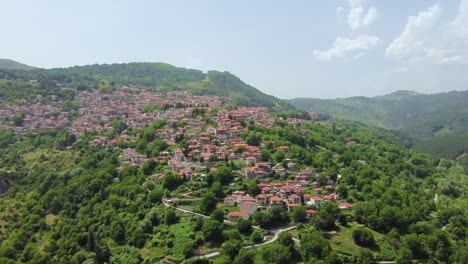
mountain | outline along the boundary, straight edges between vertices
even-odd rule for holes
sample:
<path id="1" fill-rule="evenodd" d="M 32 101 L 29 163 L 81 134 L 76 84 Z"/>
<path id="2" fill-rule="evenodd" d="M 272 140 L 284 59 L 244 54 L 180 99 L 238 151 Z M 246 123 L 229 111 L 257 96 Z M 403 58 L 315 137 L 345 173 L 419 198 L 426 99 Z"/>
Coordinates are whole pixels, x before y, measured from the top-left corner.
<path id="1" fill-rule="evenodd" d="M 111 89 L 115 87 L 123 85 L 130 86 L 136 86 L 155 91 L 166 92 L 164 91 L 183 90 L 193 94 L 202 95 L 224 96 L 233 98 L 237 104 L 245 106 L 269 106 L 288 105 L 284 101 L 264 93 L 240 80 L 239 78 L 228 72 L 210 71 L 206 73 L 198 70 L 188 69 L 176 67 L 165 63 L 144 63 L 109 64 L 78 66 L 66 68 L 46 69 L 36 69 L 27 71 L 0 69 L 0 79 L 21 80 L 28 82 L 34 80 L 42 84 L 42 87 L 46 88 L 65 87 L 82 89 Z"/>
<path id="2" fill-rule="evenodd" d="M 444 263 L 466 263 L 468 177 L 460 165 L 467 162 L 466 155 L 460 157 L 458 163 L 410 150 L 393 142 L 407 139 L 397 131 L 378 128 L 353 121 L 336 120 L 332 123 L 306 118 L 307 112 L 292 110 L 287 103 L 259 91 L 227 72 L 189 70 L 161 63 L 131 63 L 123 64 L 79 66 L 61 69 L 0 69 L 0 263 L 72 264 L 137 263 L 317 263 L 369 263 L 373 260 L 399 262 L 403 260 Z M 267 107 L 243 108 L 224 104 L 224 98 L 195 97 L 180 93 L 167 93 L 174 90 L 182 90 L 193 94 L 230 96 L 238 105 Z M 414 95 L 403 92 L 391 95 L 394 101 Z M 215 257 L 214 262 L 197 256 Z M 160 92 L 154 95 L 143 89 Z M 204 107 L 211 102 L 217 107 Z M 203 107 L 189 107 L 193 103 Z"/>
<path id="3" fill-rule="evenodd" d="M 28 70 L 35 69 L 35 67 L 24 64 L 8 59 L 1 59 L 0 57 L 0 69 L 15 69 Z"/>
<path id="4" fill-rule="evenodd" d="M 429 145 L 432 140 L 444 137 L 446 141 L 453 136 L 468 132 L 468 91 L 455 91 L 443 93 L 431 94 L 422 94 L 411 91 L 397 91 L 390 94 L 371 98 L 365 97 L 355 97 L 339 99 L 328 99 L 298 98 L 288 101 L 293 105 L 301 109 L 318 112 L 340 119 L 344 119 L 351 120 L 378 127 L 400 131 L 418 140 L 424 140 L 419 143 L 419 148 L 424 149 L 420 146 L 425 143 Z M 464 148 L 461 144 L 452 144 L 451 150 L 443 150 L 444 153 L 452 153 L 450 157 L 454 159 L 453 153 L 463 152 Z M 431 154 L 437 154 L 442 151 L 432 148 Z"/>

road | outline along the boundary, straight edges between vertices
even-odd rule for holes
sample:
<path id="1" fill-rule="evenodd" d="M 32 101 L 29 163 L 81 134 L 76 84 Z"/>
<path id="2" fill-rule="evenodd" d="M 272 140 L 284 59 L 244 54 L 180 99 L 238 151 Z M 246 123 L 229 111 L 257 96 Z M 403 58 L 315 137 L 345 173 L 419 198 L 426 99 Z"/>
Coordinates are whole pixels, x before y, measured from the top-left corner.
<path id="1" fill-rule="evenodd" d="M 269 232 L 274 234 L 272 238 L 266 241 L 257 244 L 246 246 L 243 248 L 249 249 L 261 246 L 275 242 L 278 238 L 280 233 L 294 229 L 297 226 L 293 226 L 282 229 L 276 229 L 270 230 L 264 229 L 258 226 L 251 226 L 255 229 L 257 229 Z M 168 199 L 163 197 L 162 201 L 164 206 L 173 208 L 178 211 L 186 213 L 195 215 L 206 218 L 210 218 L 211 217 L 205 215 L 171 205 L 171 203 L 178 200 L 177 198 Z M 220 255 L 219 251 L 215 252 L 214 252 L 199 256 L 193 257 L 196 258 L 200 257 L 203 258 L 212 258 L 216 257 Z M 225 223 L 231 224 L 235 224 L 235 222 L 227 221 L 229 220 L 224 220 Z M 292 239 L 297 243 L 299 243 L 299 241 L 296 237 Z M 186 200 L 188 199 L 184 199 L 182 200 Z"/>

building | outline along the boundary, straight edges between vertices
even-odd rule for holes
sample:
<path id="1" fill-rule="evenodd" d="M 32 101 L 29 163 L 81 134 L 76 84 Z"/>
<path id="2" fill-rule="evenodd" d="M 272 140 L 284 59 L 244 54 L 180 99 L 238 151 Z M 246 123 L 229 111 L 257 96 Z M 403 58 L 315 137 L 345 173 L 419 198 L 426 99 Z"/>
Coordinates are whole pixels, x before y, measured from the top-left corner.
<path id="1" fill-rule="evenodd" d="M 239 219 L 242 218 L 247 219 L 245 220 L 249 219 L 250 215 L 249 213 L 243 212 L 230 212 L 227 217 L 228 221 L 235 222 Z"/>
<path id="2" fill-rule="evenodd" d="M 242 212 L 249 213 L 250 215 L 254 213 L 255 212 L 257 208 L 257 204 L 256 201 L 242 201 L 240 204 L 240 211 Z"/>
<path id="3" fill-rule="evenodd" d="M 236 205 L 236 203 L 237 199 L 231 196 L 227 196 L 229 197 L 224 198 L 224 204 L 225 206 L 229 206 L 231 207 Z"/>

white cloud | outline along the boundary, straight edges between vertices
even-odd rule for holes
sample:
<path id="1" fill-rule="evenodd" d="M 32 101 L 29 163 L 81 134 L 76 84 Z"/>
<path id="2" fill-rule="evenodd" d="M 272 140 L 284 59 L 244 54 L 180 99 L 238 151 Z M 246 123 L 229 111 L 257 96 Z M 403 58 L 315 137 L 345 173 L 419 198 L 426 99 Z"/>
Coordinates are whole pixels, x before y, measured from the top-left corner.
<path id="1" fill-rule="evenodd" d="M 340 17 L 346 18 L 346 22 L 351 30 L 352 36 L 358 36 L 353 38 L 337 36 L 331 48 L 324 50 L 314 50 L 313 54 L 318 60 L 329 61 L 337 58 L 344 59 L 355 59 L 361 57 L 368 50 L 373 48 L 382 42 L 380 38 L 366 34 L 358 34 L 360 29 L 366 29 L 376 21 L 378 17 L 378 11 L 373 7 L 367 8 L 363 6 L 368 0 L 347 0 L 348 7 L 338 6 L 336 10 L 337 16 Z"/>
<path id="2" fill-rule="evenodd" d="M 406 25 L 401 35 L 394 40 L 386 49 L 386 56 L 399 60 L 405 63 L 434 64 L 468 64 L 468 0 L 461 0 L 458 13 L 454 19 L 447 23 L 441 23 L 441 8 L 437 5 L 432 6 L 428 10 L 420 12 L 415 16 L 409 17 Z"/>
<path id="3" fill-rule="evenodd" d="M 364 11 L 364 9 L 363 8 L 359 6 L 351 9 L 348 15 L 347 22 L 349 26 L 352 30 L 356 30 L 360 28 L 362 23 L 362 15 Z"/>
<path id="4" fill-rule="evenodd" d="M 378 17 L 378 13 L 376 8 L 372 7 L 367 9 L 362 5 L 367 1 L 359 0 L 348 0 L 349 10 L 347 18 L 347 23 L 351 30 L 355 31 L 360 29 L 364 27 L 367 27 L 371 25 L 376 21 Z M 345 11 L 345 7 L 339 7 L 339 13 L 337 12 L 340 17 Z"/>
<path id="5" fill-rule="evenodd" d="M 371 25 L 376 21 L 378 17 L 378 13 L 376 9 L 372 7 L 371 9 L 370 7 L 366 15 L 363 19 L 362 24 L 363 22 L 363 25 L 367 26 Z"/>
<path id="6" fill-rule="evenodd" d="M 325 61 L 329 61 L 336 58 L 349 58 L 354 59 L 363 56 L 364 52 L 378 45 L 381 41 L 378 37 L 366 35 L 361 35 L 353 39 L 341 37 L 337 37 L 333 45 L 330 49 L 326 50 L 314 50 L 313 54 L 317 59 Z"/>

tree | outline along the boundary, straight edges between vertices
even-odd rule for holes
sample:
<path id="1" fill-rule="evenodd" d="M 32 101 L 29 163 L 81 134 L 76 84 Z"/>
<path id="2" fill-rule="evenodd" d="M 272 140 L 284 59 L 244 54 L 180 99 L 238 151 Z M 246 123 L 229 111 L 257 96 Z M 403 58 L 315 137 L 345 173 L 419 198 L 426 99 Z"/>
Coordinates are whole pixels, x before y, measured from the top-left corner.
<path id="1" fill-rule="evenodd" d="M 212 220 L 215 220 L 221 223 L 225 222 L 224 221 L 224 210 L 220 208 L 215 209 L 211 214 L 210 217 Z"/>
<path id="2" fill-rule="evenodd" d="M 273 243 L 263 248 L 262 249 L 260 253 L 263 261 L 266 263 L 278 264 L 289 263 L 291 260 L 291 254 L 289 248 L 286 247 L 282 245 L 275 243 Z"/>
<path id="3" fill-rule="evenodd" d="M 256 133 L 249 133 L 249 134 L 246 138 L 246 142 L 248 145 L 255 146 L 260 146 L 262 141 L 262 135 L 260 133 L 254 132 Z"/>
<path id="4" fill-rule="evenodd" d="M 294 249 L 294 241 L 292 235 L 288 232 L 281 232 L 278 237 L 278 243 L 290 249 L 290 251 Z"/>
<path id="5" fill-rule="evenodd" d="M 242 247 L 242 242 L 239 240 L 229 240 L 225 242 L 224 242 L 221 248 L 221 250 L 222 254 L 226 255 L 232 260 L 237 256 L 239 252 Z"/>
<path id="6" fill-rule="evenodd" d="M 364 246 L 374 246 L 375 244 L 374 236 L 373 235 L 371 231 L 366 228 L 358 228 L 353 230 L 352 235 L 354 241 L 357 245 Z"/>
<path id="7" fill-rule="evenodd" d="M 207 220 L 204 225 L 202 229 L 202 233 L 205 240 L 212 242 L 220 242 L 224 239 L 223 232 L 223 225 L 217 221 L 213 220 Z"/>
<path id="8" fill-rule="evenodd" d="M 217 181 L 215 181 L 211 186 L 211 190 L 218 198 L 222 198 L 224 197 L 224 193 L 223 188 L 221 182 Z"/>
<path id="9" fill-rule="evenodd" d="M 297 223 L 302 222 L 306 219 L 306 215 L 305 208 L 302 206 L 296 206 L 298 207 L 293 207 L 291 214 L 292 217 L 294 222 Z"/>
<path id="10" fill-rule="evenodd" d="M 222 166 L 217 168 L 217 169 L 218 170 L 213 173 L 214 177 L 214 181 L 218 181 L 223 185 L 227 185 L 233 181 L 234 177 L 231 168 L 225 166 Z"/>
<path id="11" fill-rule="evenodd" d="M 277 150 L 272 156 L 272 157 L 275 161 L 279 163 L 282 162 L 286 155 L 286 153 L 282 150 Z"/>
<path id="12" fill-rule="evenodd" d="M 331 248 L 327 240 L 317 231 L 310 231 L 301 235 L 300 242 L 301 240 L 301 254 L 304 261 L 308 261 L 314 258 L 320 259 L 324 259 L 330 252 Z"/>
<path id="13" fill-rule="evenodd" d="M 247 234 L 249 234 L 252 230 L 252 225 L 250 221 L 251 220 L 243 219 L 245 218 L 240 218 L 237 222 L 237 229 L 238 229 L 240 233 Z"/>
<path id="14" fill-rule="evenodd" d="M 119 134 L 124 131 L 124 130 L 128 128 L 128 126 L 125 121 L 120 118 L 118 118 L 110 122 L 111 127 Z"/>
<path id="15" fill-rule="evenodd" d="M 413 263 L 412 259 L 413 259 L 412 251 L 405 247 L 401 247 L 398 252 L 397 256 L 396 256 L 395 260 L 397 264 L 409 264 Z"/>
<path id="16" fill-rule="evenodd" d="M 259 243 L 263 241 L 263 235 L 261 231 L 260 230 L 256 230 L 252 232 L 251 237 L 251 238 L 253 242 L 258 244 Z"/>
<path id="17" fill-rule="evenodd" d="M 182 182 L 182 180 L 180 176 L 175 174 L 171 172 L 167 172 L 164 177 L 163 180 L 162 184 L 165 189 L 173 190 L 174 189 L 178 187 Z"/>
<path id="18" fill-rule="evenodd" d="M 267 162 L 269 161 L 271 157 L 271 153 L 266 149 L 262 149 L 260 153 L 260 157 L 259 157 L 262 162 Z"/>
<path id="19" fill-rule="evenodd" d="M 206 214 L 210 214 L 215 208 L 216 210 L 216 205 L 217 201 L 215 195 L 211 192 L 206 192 L 203 196 L 198 206 L 201 213 Z"/>
<path id="20" fill-rule="evenodd" d="M 239 252 L 240 253 L 236 256 L 234 261 L 233 264 L 254 264 L 255 262 L 255 255 L 256 255 L 254 251 L 242 248 Z"/>
<path id="21" fill-rule="evenodd" d="M 358 258 L 358 263 L 367 264 L 372 264 L 374 259 L 373 256 L 372 252 L 368 249 L 364 248 L 361 248 Z"/>
<path id="22" fill-rule="evenodd" d="M 164 218 L 164 222 L 166 225 L 170 225 L 175 224 L 178 220 L 178 216 L 176 214 L 175 210 L 172 208 L 167 208 L 165 209 Z"/>

